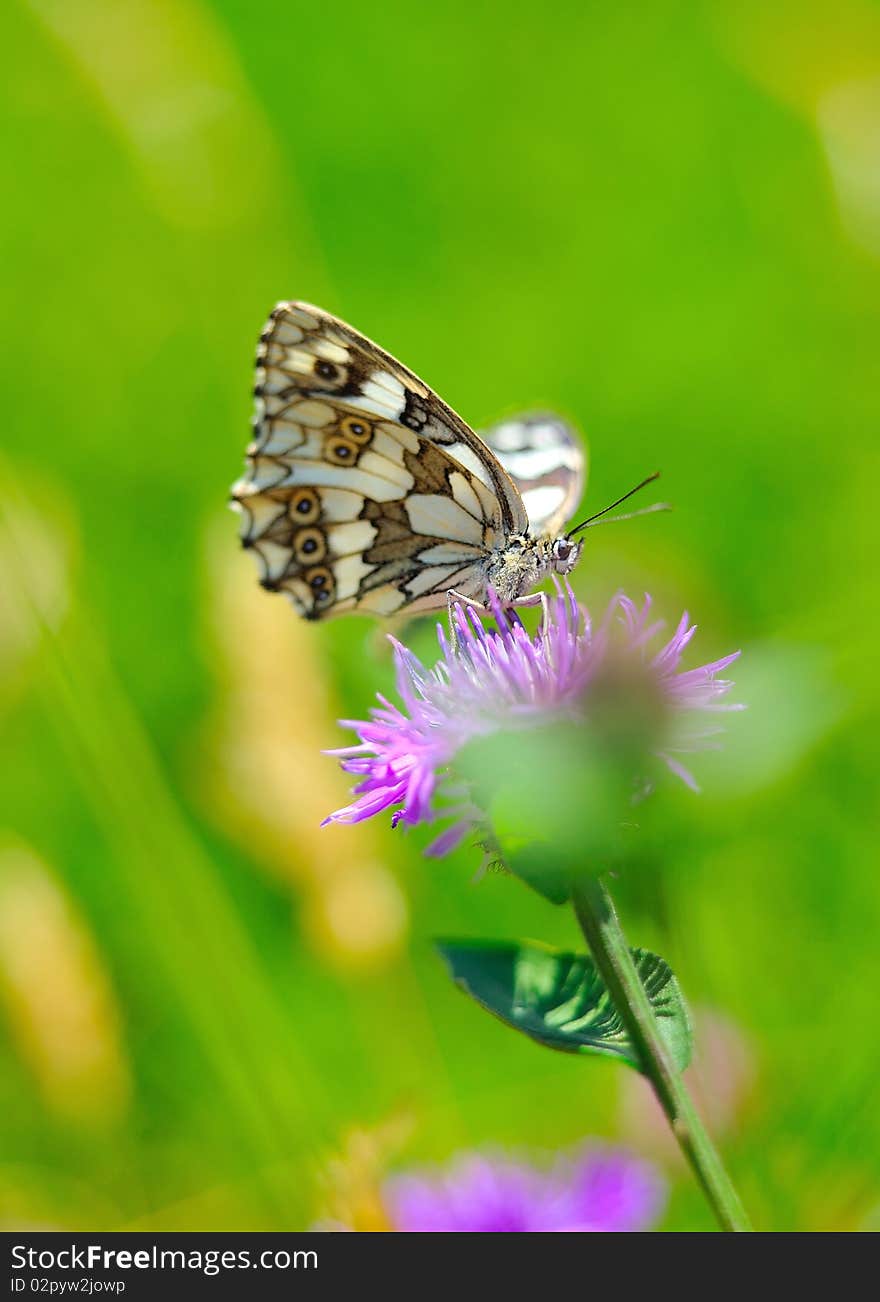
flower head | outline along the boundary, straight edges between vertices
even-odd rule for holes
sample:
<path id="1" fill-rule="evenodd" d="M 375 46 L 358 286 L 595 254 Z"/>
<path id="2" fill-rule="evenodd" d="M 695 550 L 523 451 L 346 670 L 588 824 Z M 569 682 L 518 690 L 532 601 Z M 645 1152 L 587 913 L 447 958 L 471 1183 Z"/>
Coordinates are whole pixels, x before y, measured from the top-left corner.
<path id="1" fill-rule="evenodd" d="M 663 1183 L 653 1167 L 621 1150 L 591 1147 L 557 1161 L 548 1172 L 503 1156 L 464 1154 L 443 1171 L 399 1176 L 389 1182 L 384 1194 L 394 1229 L 404 1232 L 580 1232 L 639 1231 L 651 1228 L 661 1213 L 665 1193 Z"/>
<path id="2" fill-rule="evenodd" d="M 339 757 L 344 770 L 358 777 L 353 802 L 324 820 L 351 824 L 391 808 L 392 822 L 413 825 L 443 817 L 454 821 L 428 851 L 438 856 L 452 848 L 479 819 L 465 789 L 448 781 L 447 770 L 459 751 L 474 738 L 563 721 L 597 724 L 610 710 L 634 711 L 647 718 L 657 735 L 655 715 L 663 715 L 662 746 L 655 752 L 671 771 L 696 790 L 695 780 L 676 755 L 708 747 L 717 729 L 691 726 L 695 715 L 741 707 L 720 702 L 733 683 L 717 676 L 738 657 L 739 651 L 692 670 L 679 670 L 681 659 L 696 630 L 685 612 L 671 638 L 653 652 L 651 648 L 664 625 L 651 618 L 652 601 L 647 595 L 640 606 L 618 593 L 596 627 L 566 582 L 549 602 L 549 618 L 536 635 L 530 636 L 514 612 L 502 610 L 494 596 L 489 597 L 496 626 L 493 630 L 474 610 L 455 607 L 456 645 L 452 645 L 439 624 L 437 630 L 441 659 L 429 671 L 410 650 L 391 637 L 401 709 L 382 696 L 368 721 L 342 721 L 359 736 L 359 744 L 328 752 Z"/>

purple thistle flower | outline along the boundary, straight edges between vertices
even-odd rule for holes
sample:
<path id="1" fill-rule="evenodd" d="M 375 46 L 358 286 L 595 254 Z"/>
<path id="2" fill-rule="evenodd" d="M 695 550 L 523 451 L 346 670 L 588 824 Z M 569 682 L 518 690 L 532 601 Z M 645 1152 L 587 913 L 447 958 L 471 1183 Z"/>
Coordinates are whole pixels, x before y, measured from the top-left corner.
<path id="1" fill-rule="evenodd" d="M 354 823 L 393 808 L 392 825 L 428 823 L 440 817 L 454 821 L 426 852 L 437 857 L 450 851 L 481 818 L 465 788 L 447 781 L 447 768 L 467 742 L 504 730 L 516 730 L 568 720 L 588 725 L 609 700 L 622 702 L 621 688 L 651 724 L 659 706 L 665 719 L 663 746 L 654 753 L 693 790 L 697 789 L 693 776 L 676 755 L 712 747 L 717 728 L 685 726 L 692 715 L 742 708 L 720 701 L 733 684 L 717 676 L 739 656 L 739 651 L 694 669 L 679 671 L 682 655 L 697 630 L 684 613 L 672 637 L 652 654 L 648 648 L 664 625 L 651 619 L 651 599 L 647 594 L 640 608 L 622 593 L 613 598 L 601 622 L 595 627 L 567 583 L 550 599 L 548 624 L 531 637 L 514 612 L 502 610 L 493 594 L 489 600 L 497 628 L 491 630 L 473 609 L 454 608 L 458 647 L 453 647 L 438 623 L 441 658 L 430 671 L 404 646 L 392 637 L 397 687 L 403 710 L 380 695 L 368 721 L 341 721 L 359 736 L 359 744 L 327 752 L 340 758 L 343 769 L 359 778 L 352 803 L 330 815 L 324 822 Z M 443 804 L 438 808 L 437 795 L 442 783 Z"/>
<path id="2" fill-rule="evenodd" d="M 547 1172 L 502 1156 L 463 1154 L 443 1172 L 402 1175 L 390 1180 L 384 1193 L 393 1228 L 400 1232 L 632 1232 L 650 1229 L 660 1216 L 665 1200 L 665 1187 L 654 1167 L 622 1150 L 592 1146 L 559 1161 Z"/>

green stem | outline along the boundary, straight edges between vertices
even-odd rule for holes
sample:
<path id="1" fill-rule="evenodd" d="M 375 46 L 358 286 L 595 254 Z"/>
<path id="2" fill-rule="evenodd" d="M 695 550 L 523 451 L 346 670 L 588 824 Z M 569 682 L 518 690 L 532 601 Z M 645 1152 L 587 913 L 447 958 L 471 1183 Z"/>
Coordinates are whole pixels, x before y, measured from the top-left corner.
<path id="1" fill-rule="evenodd" d="M 717 1152 L 698 1115 L 681 1077 L 661 1036 L 653 1010 L 639 976 L 610 896 L 598 879 L 583 877 L 573 885 L 573 901 L 578 921 L 592 953 L 593 958 L 641 1061 L 641 1069 L 650 1082 L 682 1152 L 692 1168 L 721 1226 L 725 1231 L 746 1232 L 752 1229 L 743 1207 Z"/>

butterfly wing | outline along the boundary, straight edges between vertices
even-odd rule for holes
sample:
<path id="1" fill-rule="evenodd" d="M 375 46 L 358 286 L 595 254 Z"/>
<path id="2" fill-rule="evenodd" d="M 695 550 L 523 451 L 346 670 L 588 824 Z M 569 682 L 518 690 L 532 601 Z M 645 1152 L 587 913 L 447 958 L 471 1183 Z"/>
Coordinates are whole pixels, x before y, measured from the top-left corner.
<path id="1" fill-rule="evenodd" d="M 312 619 L 357 608 L 386 615 L 404 607 L 414 610 L 441 607 L 450 588 L 477 598 L 484 594 L 484 558 L 508 536 L 528 527 L 525 509 L 513 481 L 475 433 L 418 378 L 351 328 L 317 308 L 296 302 L 278 305 L 261 337 L 257 360 L 256 414 L 247 475 L 233 488 L 233 498 L 243 515 L 242 539 L 260 560 L 262 584 L 288 593 L 299 612 Z"/>
<path id="2" fill-rule="evenodd" d="M 587 461 L 584 445 L 571 426 L 555 416 L 543 413 L 530 413 L 505 420 L 480 434 L 512 479 L 520 494 L 528 516 L 532 536 L 557 535 L 572 517 L 584 491 Z"/>

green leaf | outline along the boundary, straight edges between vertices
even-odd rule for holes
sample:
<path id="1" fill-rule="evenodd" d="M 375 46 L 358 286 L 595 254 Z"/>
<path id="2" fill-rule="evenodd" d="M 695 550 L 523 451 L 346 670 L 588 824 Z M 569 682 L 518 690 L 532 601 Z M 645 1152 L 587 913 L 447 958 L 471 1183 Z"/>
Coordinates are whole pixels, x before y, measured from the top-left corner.
<path id="1" fill-rule="evenodd" d="M 567 1052 L 613 1056 L 639 1069 L 638 1057 L 590 957 L 561 951 L 535 943 L 472 941 L 443 941 L 437 944 L 457 985 L 499 1019 L 547 1047 Z M 635 949 L 631 951 L 663 1037 L 679 1070 L 689 1065 L 691 1051 L 691 1031 L 686 1006 L 676 978 L 664 960 L 646 950 Z"/>
<path id="2" fill-rule="evenodd" d="M 509 871 L 551 903 L 557 905 L 567 904 L 571 898 L 570 872 L 567 855 L 562 854 L 554 843 L 532 839 L 524 840 L 508 837 L 500 848 L 502 862 Z"/>

